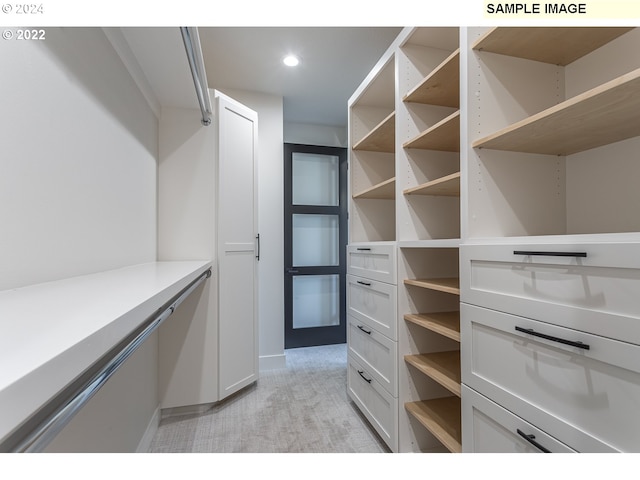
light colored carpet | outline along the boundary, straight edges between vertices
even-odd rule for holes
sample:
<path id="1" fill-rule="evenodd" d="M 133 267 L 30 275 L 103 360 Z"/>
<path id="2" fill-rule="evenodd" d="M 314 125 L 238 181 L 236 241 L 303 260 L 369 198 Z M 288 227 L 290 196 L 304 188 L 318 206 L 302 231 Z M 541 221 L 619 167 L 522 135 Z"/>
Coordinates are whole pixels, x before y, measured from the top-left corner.
<path id="1" fill-rule="evenodd" d="M 346 344 L 317 347 L 311 347 L 285 350 L 287 368 L 261 372 L 259 381 L 231 398 L 219 403 L 204 413 L 164 418 L 151 445 L 151 453 L 192 452 L 231 453 L 236 452 L 269 453 L 299 452 L 310 453 L 377 453 L 389 451 L 353 403 L 348 398 L 346 385 L 347 359 Z"/>

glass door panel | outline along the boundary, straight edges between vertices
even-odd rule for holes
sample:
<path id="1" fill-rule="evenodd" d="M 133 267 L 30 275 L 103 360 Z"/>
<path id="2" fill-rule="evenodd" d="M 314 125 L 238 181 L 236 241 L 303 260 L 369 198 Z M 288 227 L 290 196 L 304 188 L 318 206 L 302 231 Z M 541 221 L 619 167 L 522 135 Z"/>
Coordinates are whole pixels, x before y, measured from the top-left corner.
<path id="1" fill-rule="evenodd" d="M 339 215 L 305 214 L 293 214 L 293 266 L 339 266 Z"/>
<path id="2" fill-rule="evenodd" d="M 312 205 L 339 206 L 339 157 L 334 155 L 326 155 L 297 152 L 293 152 L 292 159 L 292 204 L 297 205 Z"/>
<path id="3" fill-rule="evenodd" d="M 340 324 L 339 291 L 339 275 L 316 275 L 294 276 L 293 281 L 293 329 L 333 326 Z"/>

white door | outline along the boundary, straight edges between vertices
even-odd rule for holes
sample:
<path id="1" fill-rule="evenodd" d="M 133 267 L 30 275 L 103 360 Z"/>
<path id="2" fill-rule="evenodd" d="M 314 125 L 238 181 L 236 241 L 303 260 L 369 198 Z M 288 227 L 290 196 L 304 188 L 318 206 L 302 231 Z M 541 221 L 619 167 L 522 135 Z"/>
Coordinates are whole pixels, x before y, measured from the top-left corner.
<path id="1" fill-rule="evenodd" d="M 218 135 L 218 197 L 217 206 L 218 222 L 217 247 L 219 302 L 219 395 L 222 399 L 256 381 L 258 377 L 257 296 L 257 263 L 259 256 L 259 246 L 257 208 L 257 140 L 258 126 L 256 113 L 228 97 L 215 91 Z"/>

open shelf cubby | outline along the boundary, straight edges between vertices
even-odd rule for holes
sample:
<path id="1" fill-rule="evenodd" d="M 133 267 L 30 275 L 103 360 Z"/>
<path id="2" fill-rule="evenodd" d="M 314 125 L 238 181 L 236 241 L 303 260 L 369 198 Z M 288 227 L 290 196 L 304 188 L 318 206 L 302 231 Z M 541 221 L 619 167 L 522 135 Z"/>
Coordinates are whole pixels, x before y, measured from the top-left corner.
<path id="1" fill-rule="evenodd" d="M 462 437 L 461 426 L 461 403 L 460 398 L 456 396 L 428 400 L 405 403 L 405 409 L 439 440 L 450 452 L 456 453 L 460 453 L 462 449 L 461 444 Z"/>
<path id="2" fill-rule="evenodd" d="M 404 190 L 403 195 L 424 195 L 449 196 L 458 197 L 460 194 L 460 171 L 441 178 Z"/>
<path id="3" fill-rule="evenodd" d="M 434 352 L 425 354 L 407 355 L 404 358 L 406 363 L 413 366 L 423 373 L 443 386 L 456 395 L 460 397 L 461 392 L 460 356 L 459 351 Z"/>
<path id="4" fill-rule="evenodd" d="M 410 322 L 425 329 L 449 338 L 460 343 L 460 315 L 459 311 L 453 311 L 451 312 L 438 312 L 428 313 L 406 314 L 404 316 L 405 321 Z"/>
<path id="5" fill-rule="evenodd" d="M 417 85 L 403 97 L 403 102 L 410 102 L 459 108 L 460 103 L 459 96 L 459 85 L 460 81 L 459 70 L 460 49 L 457 49 L 449 56 Z"/>
<path id="6" fill-rule="evenodd" d="M 565 66 L 608 43 L 633 29 L 628 27 L 496 27 L 490 29 L 472 45 L 473 49 L 558 65 Z"/>
<path id="7" fill-rule="evenodd" d="M 636 214 L 640 193 L 631 179 L 640 177 L 640 163 L 632 161 L 640 145 L 640 61 L 636 54 L 640 30 L 624 27 L 548 27 L 500 27 L 496 28 L 470 28 L 468 38 L 470 47 L 468 59 L 469 89 L 467 98 L 468 110 L 474 112 L 474 119 L 467 122 L 470 147 L 467 151 L 467 185 L 465 229 L 469 238 L 523 237 L 622 233 L 640 231 L 640 217 Z"/>
<path id="8" fill-rule="evenodd" d="M 395 152 L 395 114 L 393 111 L 377 125 L 363 138 L 353 146 L 353 150 L 359 150 L 391 153 Z"/>
<path id="9" fill-rule="evenodd" d="M 412 148 L 455 152 L 459 152 L 460 148 L 460 112 L 456 111 L 434 125 L 403 144 L 403 148 Z"/>

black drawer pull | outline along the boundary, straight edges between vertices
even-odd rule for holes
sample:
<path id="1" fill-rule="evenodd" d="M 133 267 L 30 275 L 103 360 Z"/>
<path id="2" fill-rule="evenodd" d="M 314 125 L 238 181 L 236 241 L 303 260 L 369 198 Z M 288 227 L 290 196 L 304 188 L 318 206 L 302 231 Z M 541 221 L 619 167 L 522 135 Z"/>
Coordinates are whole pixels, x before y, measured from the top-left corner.
<path id="1" fill-rule="evenodd" d="M 528 442 L 533 445 L 542 452 L 545 453 L 551 453 L 551 451 L 547 449 L 536 441 L 535 440 L 535 436 L 531 434 L 526 434 L 519 429 L 517 429 L 516 432 Z"/>
<path id="2" fill-rule="evenodd" d="M 367 286 L 371 286 L 371 283 L 360 281 L 358 279 L 357 283 L 361 285 Z"/>
<path id="3" fill-rule="evenodd" d="M 372 332 L 370 330 L 366 330 L 363 326 L 359 325 L 357 325 L 357 328 L 364 332 L 365 333 L 369 335 L 371 335 Z"/>
<path id="4" fill-rule="evenodd" d="M 369 379 L 365 377 L 362 370 L 357 370 L 358 374 L 368 383 L 371 383 L 372 379 Z"/>
<path id="5" fill-rule="evenodd" d="M 371 251 L 371 248 L 359 247 L 358 246 L 357 251 Z"/>
<path id="6" fill-rule="evenodd" d="M 545 256 L 568 257 L 574 257 L 587 258 L 587 252 L 556 252 L 534 251 L 525 251 L 518 250 L 514 251 L 514 255 L 537 256 Z"/>
<path id="7" fill-rule="evenodd" d="M 537 332 L 532 329 L 527 329 L 520 327 L 516 326 L 515 330 L 534 336 L 546 339 L 552 341 L 564 344 L 578 348 L 587 350 L 591 349 L 589 345 L 578 341 L 571 341 Z"/>

